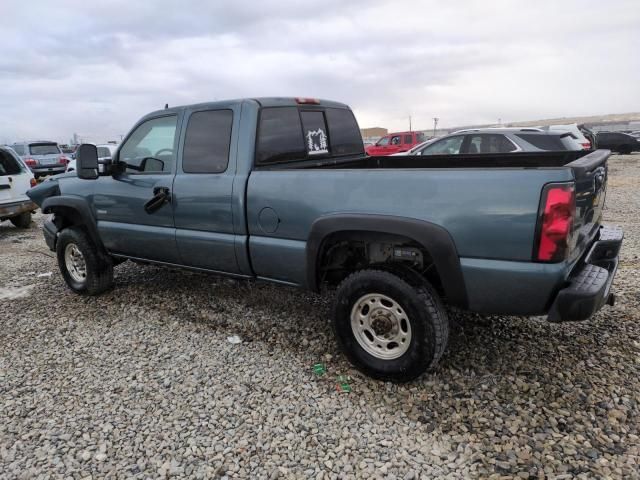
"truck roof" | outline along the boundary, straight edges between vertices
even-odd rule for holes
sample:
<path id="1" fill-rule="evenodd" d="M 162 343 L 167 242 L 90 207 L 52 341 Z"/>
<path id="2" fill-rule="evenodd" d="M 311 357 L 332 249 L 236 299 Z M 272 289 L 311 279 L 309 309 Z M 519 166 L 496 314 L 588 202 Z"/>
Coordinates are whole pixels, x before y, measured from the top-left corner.
<path id="1" fill-rule="evenodd" d="M 341 108 L 350 108 L 346 104 L 329 100 L 306 97 L 256 97 L 252 98 L 244 98 L 212 101 L 193 104 L 183 105 L 158 110 L 148 113 L 145 117 L 156 115 L 163 112 L 168 113 L 172 113 L 187 108 L 222 108 L 248 101 L 255 102 L 262 107 L 278 107 L 308 105 L 317 105 L 326 107 Z"/>

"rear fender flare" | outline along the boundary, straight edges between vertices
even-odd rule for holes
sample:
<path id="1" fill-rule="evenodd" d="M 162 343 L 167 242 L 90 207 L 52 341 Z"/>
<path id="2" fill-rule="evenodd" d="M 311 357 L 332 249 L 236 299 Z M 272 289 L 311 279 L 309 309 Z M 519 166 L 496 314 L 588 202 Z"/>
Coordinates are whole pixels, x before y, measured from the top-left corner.
<path id="1" fill-rule="evenodd" d="M 335 214 L 321 217 L 312 224 L 306 247 L 307 277 L 307 285 L 310 290 L 318 291 L 319 287 L 318 276 L 318 264 L 324 241 L 334 233 L 350 231 L 367 231 L 400 235 L 411 239 L 424 247 L 432 257 L 438 273 L 449 304 L 462 308 L 466 308 L 468 304 L 466 290 L 458 253 L 453 240 L 447 230 L 440 226 L 429 222 L 398 216 L 359 214 Z"/>

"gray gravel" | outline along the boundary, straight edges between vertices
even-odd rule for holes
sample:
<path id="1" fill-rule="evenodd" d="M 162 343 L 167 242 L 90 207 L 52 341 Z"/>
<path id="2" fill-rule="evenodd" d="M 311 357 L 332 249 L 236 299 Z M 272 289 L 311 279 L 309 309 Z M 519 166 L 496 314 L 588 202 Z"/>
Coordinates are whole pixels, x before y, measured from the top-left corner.
<path id="1" fill-rule="evenodd" d="M 640 400 L 640 155 L 612 157 L 606 221 L 622 225 L 627 233 L 615 286 L 619 302 L 585 323 L 551 325 L 543 320 L 453 313 L 451 345 L 438 370 L 402 386 L 373 381 L 354 371 L 336 350 L 329 323 L 329 299 L 269 285 L 245 283 L 125 263 L 116 269 L 116 288 L 98 298 L 84 298 L 67 291 L 37 226 L 21 232 L 5 221 L 0 227 L 0 478 L 155 478 L 168 476 L 206 478 L 461 478 L 640 478 L 639 404 Z M 336 392 L 335 376 L 351 375 L 352 393 Z M 311 366 L 325 361 L 329 373 L 316 378 Z M 236 334 L 243 342 L 236 345 L 227 340 Z"/>

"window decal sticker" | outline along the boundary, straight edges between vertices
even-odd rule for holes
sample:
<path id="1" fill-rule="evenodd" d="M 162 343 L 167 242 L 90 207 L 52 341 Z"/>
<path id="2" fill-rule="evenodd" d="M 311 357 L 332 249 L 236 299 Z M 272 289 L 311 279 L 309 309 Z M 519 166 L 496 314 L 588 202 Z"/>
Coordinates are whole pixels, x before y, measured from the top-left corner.
<path id="1" fill-rule="evenodd" d="M 309 155 L 322 154 L 329 153 L 327 146 L 327 136 L 325 132 L 321 127 L 316 130 L 309 130 L 306 134 L 307 148 Z"/>

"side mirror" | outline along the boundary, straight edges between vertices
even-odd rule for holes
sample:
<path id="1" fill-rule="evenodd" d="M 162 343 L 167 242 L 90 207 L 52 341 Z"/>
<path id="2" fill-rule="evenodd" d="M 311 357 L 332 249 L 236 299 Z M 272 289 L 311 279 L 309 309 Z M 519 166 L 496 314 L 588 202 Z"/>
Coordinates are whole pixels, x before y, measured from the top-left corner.
<path id="1" fill-rule="evenodd" d="M 153 157 L 145 157 L 140 164 L 139 171 L 146 172 L 162 172 L 164 169 L 164 161 Z"/>
<path id="2" fill-rule="evenodd" d="M 98 179 L 98 158 L 97 147 L 92 144 L 82 144 L 77 148 L 76 159 L 77 178 L 84 179 Z"/>

